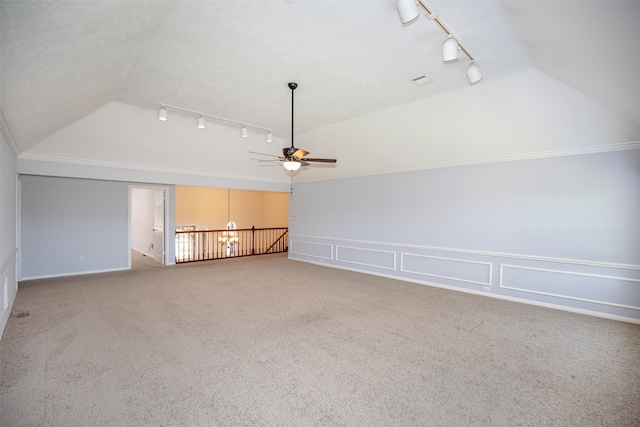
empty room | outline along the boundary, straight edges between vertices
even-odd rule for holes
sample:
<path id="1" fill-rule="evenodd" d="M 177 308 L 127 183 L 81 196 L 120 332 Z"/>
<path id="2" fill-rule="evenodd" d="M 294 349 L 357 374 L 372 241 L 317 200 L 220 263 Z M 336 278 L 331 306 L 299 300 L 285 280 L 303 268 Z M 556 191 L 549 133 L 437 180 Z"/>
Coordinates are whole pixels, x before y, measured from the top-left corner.
<path id="1" fill-rule="evenodd" d="M 640 1 L 391 0 L 223 0 L 0 0 L 0 426 L 640 426 L 640 79 Z"/>

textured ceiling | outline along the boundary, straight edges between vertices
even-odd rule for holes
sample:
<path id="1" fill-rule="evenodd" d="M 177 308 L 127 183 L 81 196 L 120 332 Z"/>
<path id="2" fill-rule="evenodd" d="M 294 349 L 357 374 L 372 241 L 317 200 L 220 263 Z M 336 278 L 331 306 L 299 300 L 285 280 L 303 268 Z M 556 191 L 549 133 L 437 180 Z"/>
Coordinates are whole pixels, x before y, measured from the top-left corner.
<path id="1" fill-rule="evenodd" d="M 472 91 L 464 76 L 468 62 L 462 53 L 459 63 L 443 65 L 441 58 L 442 30 L 424 16 L 406 27 L 400 24 L 393 1 L 290 1 L 88 0 L 82 1 L 2 0 L 0 11 L 0 104 L 19 151 L 24 153 L 57 132 L 113 101 L 154 110 L 159 102 L 175 105 L 273 129 L 276 137 L 287 141 L 290 130 L 290 93 L 286 82 L 296 81 L 296 133 L 303 133 L 379 111 L 464 88 Z M 480 64 L 485 83 L 533 67 L 640 124 L 640 48 L 640 1 L 489 1 L 425 1 Z M 421 87 L 413 84 L 411 79 L 426 74 L 435 82 Z"/>

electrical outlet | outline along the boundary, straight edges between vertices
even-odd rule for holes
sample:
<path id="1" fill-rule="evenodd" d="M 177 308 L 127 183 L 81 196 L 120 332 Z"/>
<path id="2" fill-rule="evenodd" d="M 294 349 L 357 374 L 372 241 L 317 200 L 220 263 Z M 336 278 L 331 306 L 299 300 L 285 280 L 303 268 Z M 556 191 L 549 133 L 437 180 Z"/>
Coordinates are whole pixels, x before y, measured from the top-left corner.
<path id="1" fill-rule="evenodd" d="M 490 287 L 488 286 L 483 286 L 483 291 L 490 292 Z"/>
<path id="2" fill-rule="evenodd" d="M 80 262 L 84 262 L 85 260 L 84 256 L 80 256 L 79 259 Z"/>

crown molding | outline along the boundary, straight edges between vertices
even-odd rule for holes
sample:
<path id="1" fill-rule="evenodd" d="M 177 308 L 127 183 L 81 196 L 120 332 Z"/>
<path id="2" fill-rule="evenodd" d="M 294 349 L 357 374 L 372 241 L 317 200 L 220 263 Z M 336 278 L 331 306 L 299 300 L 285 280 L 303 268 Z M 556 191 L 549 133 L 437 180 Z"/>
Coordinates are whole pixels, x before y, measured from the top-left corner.
<path id="1" fill-rule="evenodd" d="M 629 142 L 576 148 L 543 151 L 473 159 L 451 162 L 435 163 L 416 167 L 384 170 L 337 176 L 328 178 L 308 179 L 299 179 L 299 183 L 342 179 L 399 173 L 414 172 L 435 169 L 449 168 L 506 162 L 591 154 L 640 149 L 640 141 Z M 39 154 L 24 153 L 17 155 L 18 159 L 73 164 L 89 166 L 135 170 L 166 173 L 181 174 L 219 178 L 256 180 L 281 184 L 285 181 L 255 177 L 242 176 L 229 174 L 213 173 L 195 170 L 159 167 L 144 165 L 76 158 Z"/>
<path id="2" fill-rule="evenodd" d="M 302 180 L 299 182 L 310 182 L 339 179 L 353 178 L 380 175 L 413 172 L 435 169 L 449 168 L 516 161 L 541 159 L 548 158 L 600 153 L 640 149 L 640 141 L 628 142 L 584 147 L 534 152 L 481 158 L 470 159 L 460 161 L 436 163 L 414 167 L 373 171 L 359 174 L 342 175 L 338 177 Z"/>
<path id="3" fill-rule="evenodd" d="M 4 115 L 2 108 L 0 106 L 0 130 L 5 138 L 14 155 L 17 157 L 19 156 L 20 152 L 18 148 L 14 137 L 12 133 L 9 125 Z"/>
<path id="4" fill-rule="evenodd" d="M 287 183 L 287 181 L 281 181 L 267 178 L 218 173 L 214 173 L 197 170 L 160 167 L 145 165 L 85 159 L 57 156 L 27 153 L 23 153 L 18 156 L 18 160 L 27 160 L 58 163 L 71 164 L 86 166 L 143 171 L 162 173 L 178 174 L 207 177 L 241 180 L 252 180 L 280 184 Z"/>

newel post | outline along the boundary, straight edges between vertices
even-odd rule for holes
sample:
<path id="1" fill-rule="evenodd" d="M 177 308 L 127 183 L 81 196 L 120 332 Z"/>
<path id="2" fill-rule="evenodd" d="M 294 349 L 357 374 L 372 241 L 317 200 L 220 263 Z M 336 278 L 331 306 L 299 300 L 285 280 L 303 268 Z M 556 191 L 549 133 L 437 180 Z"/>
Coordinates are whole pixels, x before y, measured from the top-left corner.
<path id="1" fill-rule="evenodd" d="M 255 226 L 252 226 L 252 237 L 251 254 L 254 255 L 255 255 Z"/>

